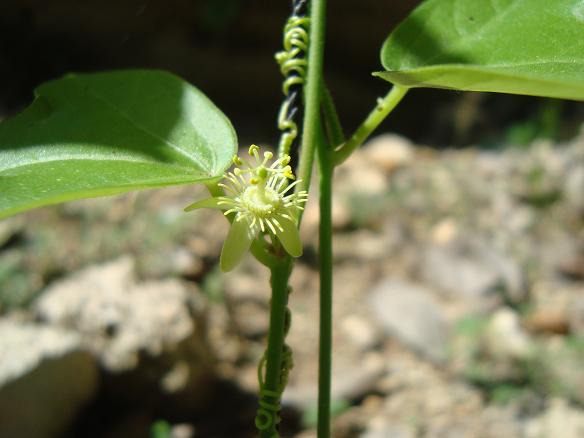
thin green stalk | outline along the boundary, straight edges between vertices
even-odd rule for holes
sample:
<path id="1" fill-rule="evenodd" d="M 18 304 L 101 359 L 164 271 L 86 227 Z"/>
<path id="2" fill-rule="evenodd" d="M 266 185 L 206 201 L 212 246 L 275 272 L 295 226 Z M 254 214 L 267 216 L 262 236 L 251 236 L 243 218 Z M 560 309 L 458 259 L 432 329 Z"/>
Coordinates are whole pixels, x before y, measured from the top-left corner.
<path id="1" fill-rule="evenodd" d="M 319 339 L 319 368 L 318 391 L 318 419 L 317 430 L 318 438 L 330 438 L 330 429 L 332 350 L 332 211 L 332 179 L 333 173 L 332 150 L 321 134 L 318 144 L 320 222 L 319 227 L 320 296 Z"/>
<path id="2" fill-rule="evenodd" d="M 329 140 L 329 145 L 334 148 L 341 145 L 345 140 L 344 132 L 337 113 L 333 98 L 326 84 L 323 84 L 322 107 L 322 112 L 328 140 Z"/>
<path id="3" fill-rule="evenodd" d="M 296 187 L 296 192 L 309 189 L 320 121 L 320 101 L 322 94 L 323 62 L 325 34 L 325 22 L 326 0 L 312 0 L 310 6 L 310 22 L 307 71 L 305 79 L 304 94 L 305 107 L 303 124 L 300 162 L 298 167 L 297 176 L 301 181 Z"/>
<path id="4" fill-rule="evenodd" d="M 255 423 L 260 429 L 260 438 L 272 438 L 279 435 L 277 429 L 281 394 L 283 389 L 281 376 L 282 358 L 286 328 L 286 313 L 288 298 L 288 281 L 292 266 L 291 257 L 287 257 L 271 268 L 271 279 L 272 293 L 270 313 L 270 320 L 268 338 L 268 344 L 265 357 L 265 376 L 260 393 L 260 409 Z M 257 422 L 258 418 L 265 420 L 271 418 L 267 423 L 267 427 L 262 429 Z"/>
<path id="5" fill-rule="evenodd" d="M 323 136 L 320 115 L 320 103 L 323 96 L 323 74 L 326 10 L 326 0 L 312 0 L 310 6 L 310 25 L 307 74 L 305 80 L 305 108 L 301 156 L 298 175 L 302 182 L 297 186 L 297 190 L 309 190 L 315 149 L 318 144 L 320 169 L 320 191 L 321 214 L 320 237 L 321 277 L 319 379 L 318 422 L 318 438 L 326 438 L 330 437 L 330 404 L 331 368 L 332 282 L 332 236 L 330 199 L 332 172 L 331 151 L 323 140 Z"/>
<path id="6" fill-rule="evenodd" d="M 377 105 L 364 121 L 342 147 L 335 152 L 334 161 L 335 165 L 341 164 L 351 155 L 353 151 L 359 147 L 400 102 L 409 89 L 395 84 L 390 91 L 385 97 L 378 99 Z"/>

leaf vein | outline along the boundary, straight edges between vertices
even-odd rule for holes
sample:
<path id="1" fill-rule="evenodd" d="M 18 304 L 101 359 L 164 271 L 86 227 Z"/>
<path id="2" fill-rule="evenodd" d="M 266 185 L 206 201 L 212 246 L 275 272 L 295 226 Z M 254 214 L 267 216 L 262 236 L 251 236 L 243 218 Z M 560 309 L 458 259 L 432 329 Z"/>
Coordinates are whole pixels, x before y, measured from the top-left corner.
<path id="1" fill-rule="evenodd" d="M 209 175 L 211 175 L 211 170 L 205 165 L 193 156 L 187 153 L 179 146 L 163 138 L 138 122 L 125 112 L 113 104 L 106 98 L 102 96 L 90 87 L 86 87 L 86 92 L 109 107 L 121 117 L 129 121 L 139 130 L 156 139 L 169 146 L 178 153 L 186 158 L 191 162 L 192 162 L 203 171 Z M 71 77 L 83 87 L 85 85 L 76 75 Z"/>

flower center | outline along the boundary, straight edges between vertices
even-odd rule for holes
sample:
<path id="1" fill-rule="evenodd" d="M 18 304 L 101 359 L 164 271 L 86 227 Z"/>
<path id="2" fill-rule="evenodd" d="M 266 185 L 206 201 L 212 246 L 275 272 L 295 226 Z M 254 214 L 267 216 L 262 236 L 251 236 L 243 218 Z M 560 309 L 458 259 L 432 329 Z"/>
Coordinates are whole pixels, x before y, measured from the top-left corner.
<path id="1" fill-rule="evenodd" d="M 260 184 L 247 187 L 241 196 L 241 202 L 243 207 L 258 217 L 265 218 L 273 215 L 282 203 L 281 196 L 273 189 Z"/>

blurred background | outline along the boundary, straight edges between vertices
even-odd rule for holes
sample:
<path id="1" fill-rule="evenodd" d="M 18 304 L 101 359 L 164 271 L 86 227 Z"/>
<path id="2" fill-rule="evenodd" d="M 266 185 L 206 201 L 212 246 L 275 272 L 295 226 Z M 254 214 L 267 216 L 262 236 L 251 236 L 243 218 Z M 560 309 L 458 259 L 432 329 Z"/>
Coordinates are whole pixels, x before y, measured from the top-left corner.
<path id="1" fill-rule="evenodd" d="M 334 201 L 335 261 L 334 437 L 584 437 L 584 111 L 582 103 L 529 97 L 414 89 L 369 143 L 336 172 Z M 216 265 L 227 225 L 216 211 L 183 214 L 183 207 L 206 194 L 200 187 L 180 187 L 70 203 L 31 212 L 0 221 L 0 437 L 252 437 L 256 406 L 257 370 L 267 335 L 269 289 L 267 272 L 250 258 L 234 272 L 221 276 Z M 277 140 L 275 121 L 281 98 L 281 76 L 272 55 L 281 47 L 281 29 L 289 12 L 288 1 L 230 0 L 1 0 L 0 5 L 0 120 L 16 114 L 31 103 L 35 86 L 70 72 L 90 72 L 124 68 L 160 68 L 182 76 L 205 92 L 232 120 L 243 148 L 252 143 L 270 146 Z M 420 1 L 337 0 L 329 5 L 325 71 L 347 134 L 352 131 L 390 86 L 370 73 L 381 69 L 378 53 L 384 38 Z M 315 437 L 318 308 L 317 209 L 313 193 L 301 230 L 306 247 L 292 277 L 292 328 L 288 338 L 296 361 L 284 399 L 283 436 Z"/>

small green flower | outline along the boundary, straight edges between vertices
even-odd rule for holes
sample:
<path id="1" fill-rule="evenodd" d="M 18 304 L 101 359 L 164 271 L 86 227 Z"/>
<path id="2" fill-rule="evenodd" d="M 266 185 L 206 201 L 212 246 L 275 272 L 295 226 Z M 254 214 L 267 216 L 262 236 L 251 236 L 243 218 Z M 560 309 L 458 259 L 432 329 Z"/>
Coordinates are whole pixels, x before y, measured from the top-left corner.
<path id="1" fill-rule="evenodd" d="M 265 152 L 260 159 L 259 146 L 253 145 L 249 149 L 249 154 L 253 161 L 252 164 L 236 155 L 233 159 L 235 170 L 224 175 L 224 183 L 218 185 L 224 189 L 225 195 L 201 200 L 185 208 L 185 212 L 201 208 L 215 208 L 224 210 L 224 215 L 236 214 L 223 246 L 220 259 L 221 270 L 225 272 L 234 268 L 242 259 L 256 237 L 261 234 L 269 234 L 272 240 L 277 238 L 285 250 L 293 257 L 298 257 L 303 253 L 296 220 L 298 211 L 302 210 L 308 195 L 306 191 L 288 193 L 300 180 L 289 183 L 294 177 L 289 163 L 291 158 L 286 155 L 269 164 L 274 155 L 270 152 Z"/>

